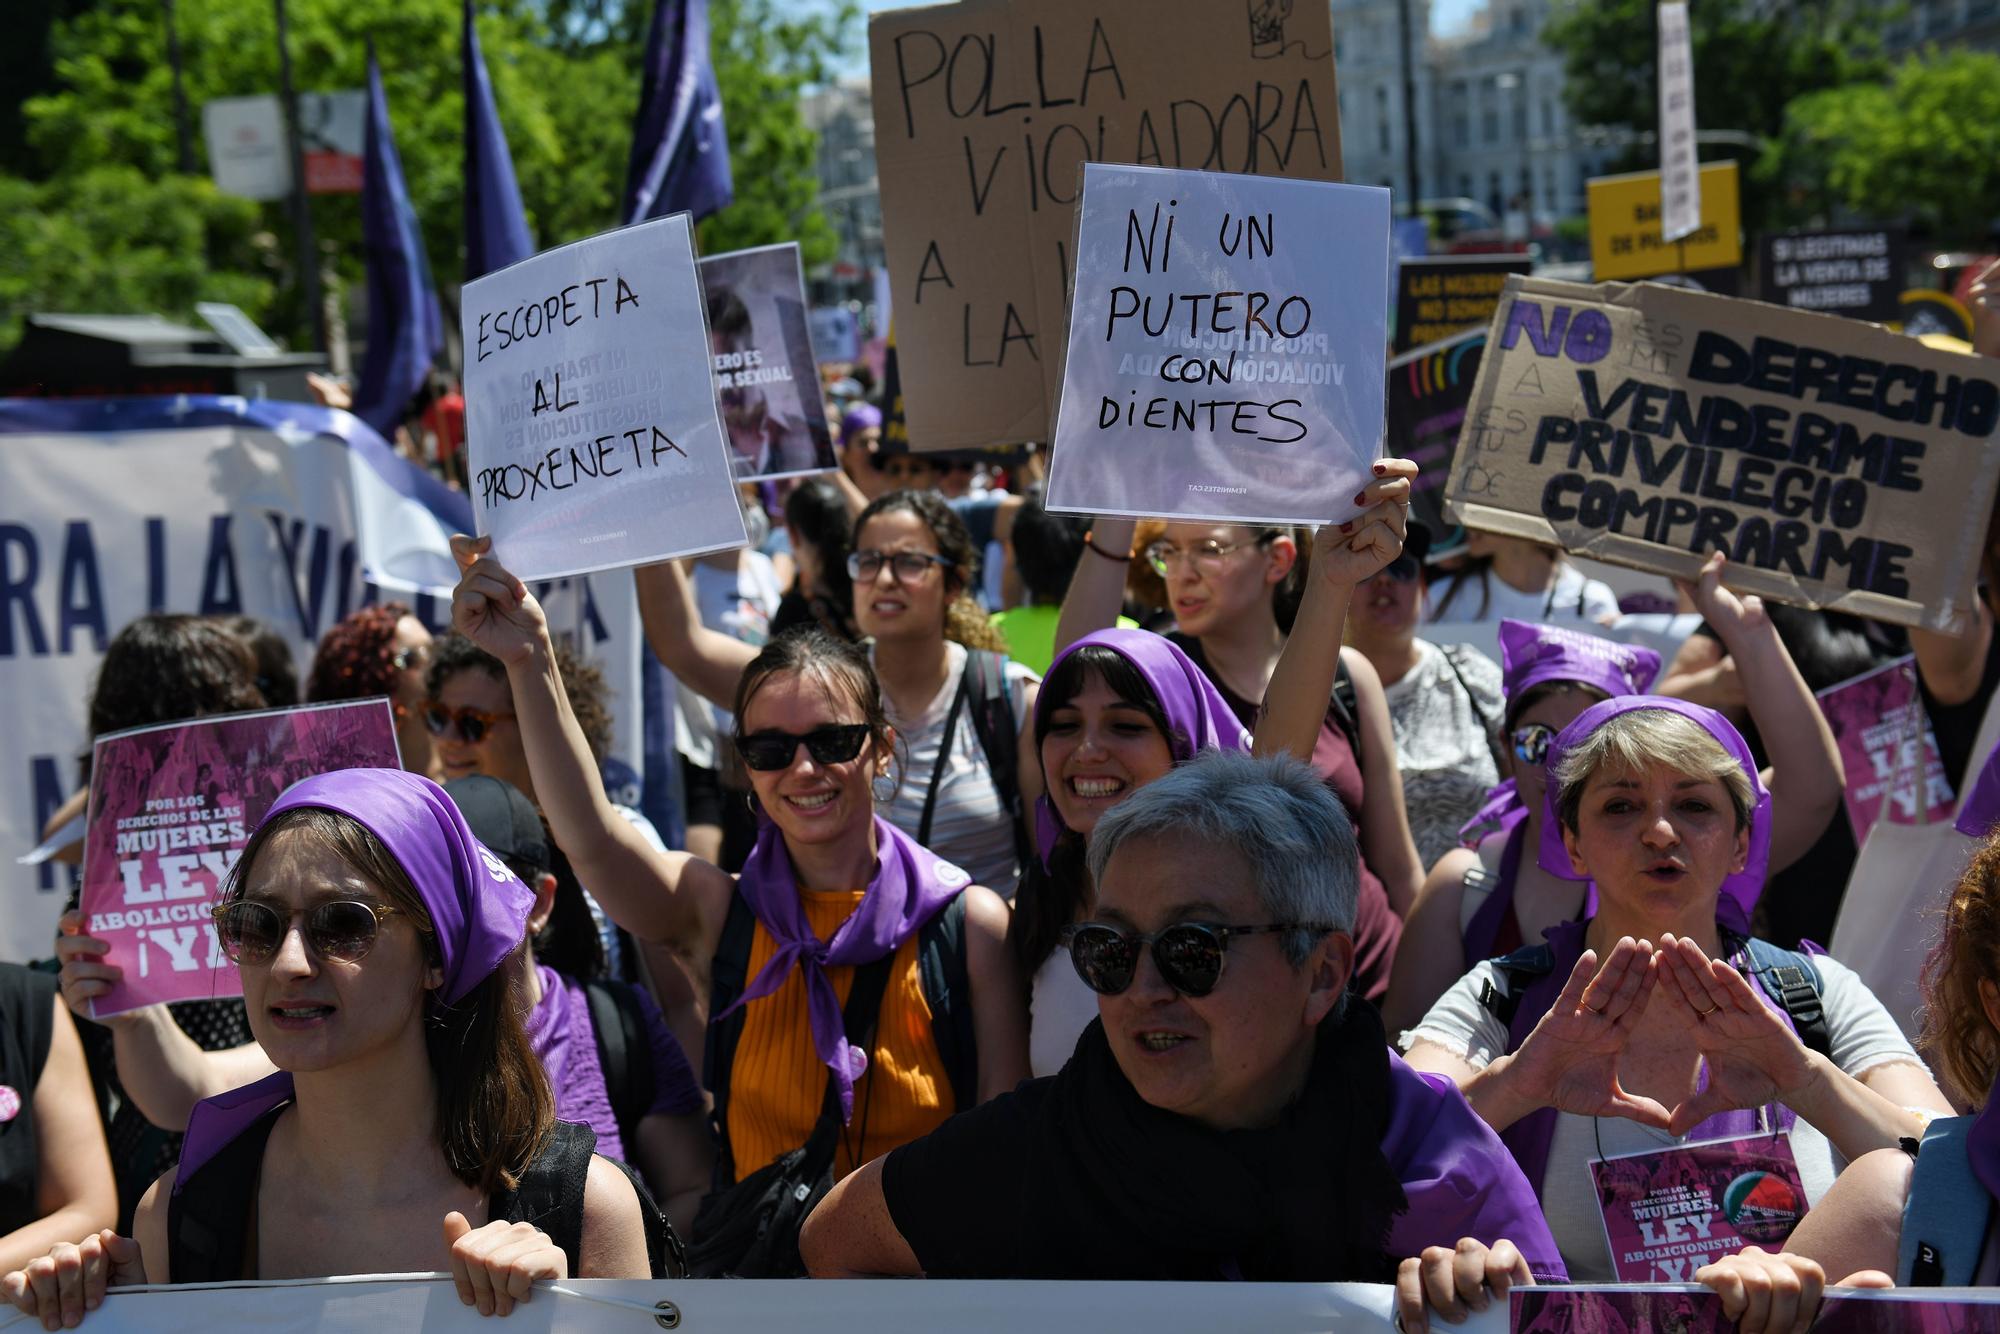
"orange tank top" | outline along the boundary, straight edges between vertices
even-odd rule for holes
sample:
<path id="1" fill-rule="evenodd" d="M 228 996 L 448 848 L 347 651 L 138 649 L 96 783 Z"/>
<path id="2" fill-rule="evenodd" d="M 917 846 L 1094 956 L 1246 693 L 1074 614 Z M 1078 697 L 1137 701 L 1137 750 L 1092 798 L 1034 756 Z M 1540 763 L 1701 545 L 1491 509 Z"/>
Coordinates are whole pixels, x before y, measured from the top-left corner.
<path id="1" fill-rule="evenodd" d="M 747 1003 L 731 1071 L 727 1130 L 738 1181 L 805 1143 L 820 1114 L 830 1073 L 811 1040 L 804 972 L 796 968 L 775 992 Z M 932 1012 L 922 992 L 917 956 L 918 939 L 915 933 L 897 949 L 886 985 L 867 1071 L 854 1088 L 853 1116 L 843 1129 L 834 1164 L 834 1178 L 936 1128 L 956 1111 L 954 1096 L 931 1030 Z M 866 891 L 799 891 L 808 924 L 819 940 L 828 940 L 860 903 Z M 755 979 L 777 950 L 775 941 L 760 921 L 754 928 L 746 978 Z M 826 972 L 843 1006 L 852 988 L 854 967 L 831 967 Z"/>

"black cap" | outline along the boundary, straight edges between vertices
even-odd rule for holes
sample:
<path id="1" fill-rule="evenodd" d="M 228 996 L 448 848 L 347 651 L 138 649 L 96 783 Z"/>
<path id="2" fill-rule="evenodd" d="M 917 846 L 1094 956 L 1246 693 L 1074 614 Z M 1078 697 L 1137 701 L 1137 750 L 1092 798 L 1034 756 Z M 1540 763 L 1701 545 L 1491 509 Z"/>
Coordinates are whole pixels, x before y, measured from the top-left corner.
<path id="1" fill-rule="evenodd" d="M 550 852 L 538 810 L 528 798 L 510 783 L 487 775 L 476 774 L 444 782 L 444 790 L 458 807 L 475 837 L 503 860 L 527 863 L 545 872 L 550 864 Z"/>

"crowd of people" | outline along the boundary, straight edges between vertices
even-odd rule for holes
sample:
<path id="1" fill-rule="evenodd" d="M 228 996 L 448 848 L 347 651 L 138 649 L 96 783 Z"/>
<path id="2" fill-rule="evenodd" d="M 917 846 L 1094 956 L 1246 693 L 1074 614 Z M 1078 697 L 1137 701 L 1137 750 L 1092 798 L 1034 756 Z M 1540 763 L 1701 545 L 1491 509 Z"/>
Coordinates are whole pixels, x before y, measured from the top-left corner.
<path id="1" fill-rule="evenodd" d="M 1675 1145 L 1784 1130 L 1810 1206 L 1780 1250 L 1751 1247 L 1694 1272 L 1750 1330 L 1804 1328 L 1825 1285 L 2000 1281 L 1989 1210 L 2000 1189 L 2000 1118 L 1984 1109 L 2000 1060 L 2000 837 L 1977 851 L 1935 929 L 1920 1028 L 1818 945 L 1847 893 L 1909 895 L 1910 884 L 1856 880 L 1841 755 L 1813 691 L 1902 647 L 1883 629 L 1739 597 L 1720 554 L 1678 594 L 1704 626 L 1673 658 L 1601 635 L 1616 598 L 1555 552 L 1484 534 L 1445 554 L 1407 514 L 1414 465 L 1383 459 L 1348 522 L 1319 530 L 1073 517 L 1048 512 L 1030 471 L 968 483 L 923 455 L 875 453 L 880 415 L 852 410 L 841 472 L 743 493 L 763 522 L 759 549 L 637 571 L 646 639 L 681 687 L 682 847 L 611 798 L 601 773 L 616 700 L 484 541 L 454 539 L 461 575 L 445 628 L 394 602 L 363 608 L 326 633 L 300 685 L 283 642 L 254 624 L 152 613 L 120 632 L 89 689 L 92 733 L 307 700 L 389 699 L 404 768 L 308 776 L 271 807 L 219 891 L 214 927 L 244 996 L 90 1016 L 129 963 L 67 911 L 49 970 L 0 966 L 0 1191 L 0 1293 L 51 1329 L 75 1324 L 112 1285 L 448 1269 L 466 1303 L 503 1316 L 546 1278 L 791 1275 L 1394 1282 L 1405 1329 L 1458 1320 L 1521 1284 L 1617 1279 L 1592 1163 Z M 1973 838 L 2000 803 L 1972 742 L 2000 684 L 1992 605 L 1963 638 L 1908 637 Z M 1499 661 L 1462 642 L 1466 624 L 1494 626 Z"/>

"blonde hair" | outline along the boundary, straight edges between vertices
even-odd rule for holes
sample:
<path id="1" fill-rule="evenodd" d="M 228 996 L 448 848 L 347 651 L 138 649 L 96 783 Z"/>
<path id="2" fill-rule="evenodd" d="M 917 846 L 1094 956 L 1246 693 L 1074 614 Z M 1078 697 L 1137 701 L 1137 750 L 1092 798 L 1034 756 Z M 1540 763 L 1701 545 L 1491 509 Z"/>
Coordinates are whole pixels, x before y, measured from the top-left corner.
<path id="1" fill-rule="evenodd" d="M 1689 717 L 1656 706 L 1616 714 L 1563 754 L 1555 769 L 1558 819 L 1563 826 L 1576 831 L 1584 790 L 1601 768 L 1622 774 L 1638 774 L 1657 764 L 1692 778 L 1720 783 L 1729 794 L 1739 830 L 1747 827 L 1755 804 L 1752 781 L 1739 761 L 1707 730 Z"/>
<path id="2" fill-rule="evenodd" d="M 1922 989 L 1925 1002 L 1919 1046 L 1957 1091 L 1977 1107 L 1986 1104 L 2000 1061 L 2000 1038 L 1988 1016 L 1980 994 L 1981 980 L 2000 980 L 2000 836 L 1982 843 L 1949 898 L 1939 940 L 1927 959 L 1922 972 Z"/>

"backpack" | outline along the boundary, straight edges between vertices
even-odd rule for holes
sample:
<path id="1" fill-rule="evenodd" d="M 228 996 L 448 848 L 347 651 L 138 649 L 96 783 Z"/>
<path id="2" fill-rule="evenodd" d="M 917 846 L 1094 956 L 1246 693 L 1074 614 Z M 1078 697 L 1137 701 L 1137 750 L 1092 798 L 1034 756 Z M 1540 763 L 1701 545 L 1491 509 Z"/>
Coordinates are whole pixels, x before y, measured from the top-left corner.
<path id="1" fill-rule="evenodd" d="M 643 1008 L 630 984 L 610 978 L 586 980 L 584 987 L 608 1099 L 629 1156 L 632 1151 L 639 1122 L 651 1111 L 656 1095 L 653 1054 Z"/>
<path id="2" fill-rule="evenodd" d="M 1896 1279 L 1898 1286 L 1967 1286 L 1973 1284 L 1993 1216 L 1993 1201 L 1970 1165 L 1967 1142 L 1974 1116 L 1933 1119 L 1926 1128 L 1920 1144 L 1906 1137 L 1901 1145 L 1916 1158 L 1903 1211 Z"/>
<path id="3" fill-rule="evenodd" d="M 1362 764 L 1362 737 L 1358 714 L 1358 697 L 1351 674 L 1343 658 L 1338 660 L 1329 701 L 1329 715 L 1348 743 L 1358 770 Z"/>

